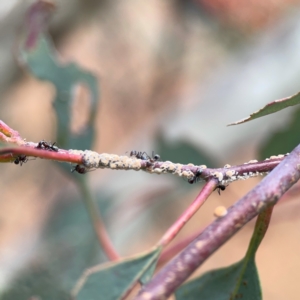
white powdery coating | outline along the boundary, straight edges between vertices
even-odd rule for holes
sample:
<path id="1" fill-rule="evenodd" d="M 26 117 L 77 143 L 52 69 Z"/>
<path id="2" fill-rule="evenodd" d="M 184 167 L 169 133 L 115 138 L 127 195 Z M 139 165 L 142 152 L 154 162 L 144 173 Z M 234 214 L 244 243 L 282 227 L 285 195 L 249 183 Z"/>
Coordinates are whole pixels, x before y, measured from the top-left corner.
<path id="1" fill-rule="evenodd" d="M 160 167 L 163 171 L 164 169 L 166 174 L 167 172 L 175 170 L 175 167 L 173 163 L 169 162 L 164 162 Z"/>
<path id="2" fill-rule="evenodd" d="M 239 174 L 236 172 L 232 170 L 231 172 L 231 170 L 224 173 L 226 174 L 226 178 L 223 180 L 221 182 L 222 185 L 225 185 L 238 180 L 245 180 L 254 177 L 263 176 L 269 173 L 267 172 L 255 172 L 243 173 L 243 175 Z"/>
<path id="3" fill-rule="evenodd" d="M 85 150 L 87 151 L 81 151 L 80 153 L 76 152 L 72 152 L 74 153 L 82 155 L 83 161 L 83 165 L 87 168 L 89 169 L 94 168 L 100 168 L 121 169 L 126 170 L 130 169 L 137 170 L 141 169 L 141 160 L 139 159 L 129 157 L 125 156 L 119 156 L 115 154 L 109 154 L 105 153 L 99 154 L 95 152 L 89 150 Z"/>
<path id="4" fill-rule="evenodd" d="M 190 179 L 194 178 L 194 173 L 189 170 L 184 171 L 182 172 L 182 176 L 188 179 Z"/>
<path id="5" fill-rule="evenodd" d="M 129 161 L 128 165 L 129 169 L 131 169 L 136 170 L 136 171 L 141 169 L 141 160 L 139 159 L 131 159 L 131 161 Z"/>
<path id="6" fill-rule="evenodd" d="M 99 167 L 107 167 L 109 165 L 110 161 L 110 157 L 109 155 L 104 153 L 105 154 L 101 154 L 99 157 L 99 159 L 98 163 Z"/>
<path id="7" fill-rule="evenodd" d="M 226 172 L 225 175 L 229 178 L 230 178 L 235 175 L 236 172 L 234 170 L 230 170 Z"/>
<path id="8" fill-rule="evenodd" d="M 182 175 L 182 169 L 183 165 L 181 164 L 175 164 L 176 168 L 176 170 L 172 173 L 175 174 L 181 177 Z"/>
<path id="9" fill-rule="evenodd" d="M 163 170 L 160 168 L 156 168 L 154 169 L 153 169 L 152 173 L 155 173 L 161 175 L 159 174 L 163 173 Z"/>
<path id="10" fill-rule="evenodd" d="M 257 160 L 251 160 L 247 163 L 249 164 L 253 163 L 257 163 L 259 161 Z"/>
<path id="11" fill-rule="evenodd" d="M 175 164 L 171 163 L 170 164 L 169 162 L 167 167 L 165 162 L 162 166 L 163 167 L 169 171 L 172 172 L 176 170 L 176 168 Z"/>
<path id="12" fill-rule="evenodd" d="M 175 164 L 169 161 L 165 161 L 167 162 L 163 162 L 159 167 L 154 167 L 150 166 L 144 170 L 146 171 L 146 172 L 158 174 L 166 173 L 170 173 L 174 175 L 176 175 L 180 177 L 184 177 L 188 179 L 192 179 L 195 176 L 193 172 L 189 170 L 183 170 L 183 165 L 181 164 Z"/>
<path id="13" fill-rule="evenodd" d="M 87 168 L 97 168 L 99 164 L 99 154 L 96 152 L 88 150 L 85 150 L 83 156 L 82 155 L 83 161 L 83 165 Z"/>
<path id="14" fill-rule="evenodd" d="M 212 172 L 211 175 L 218 179 L 219 182 L 222 182 L 223 178 L 223 174 L 220 172 Z"/>

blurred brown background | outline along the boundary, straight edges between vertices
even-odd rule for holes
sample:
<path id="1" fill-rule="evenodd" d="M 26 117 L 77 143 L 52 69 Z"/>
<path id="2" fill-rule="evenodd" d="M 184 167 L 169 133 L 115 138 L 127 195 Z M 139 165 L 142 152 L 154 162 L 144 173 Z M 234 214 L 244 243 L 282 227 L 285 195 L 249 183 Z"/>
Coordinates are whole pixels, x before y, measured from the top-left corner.
<path id="1" fill-rule="evenodd" d="M 57 1 L 57 11 L 51 25 L 51 34 L 63 61 L 73 61 L 93 72 L 99 79 L 101 98 L 97 120 L 97 137 L 92 150 L 122 155 L 131 150 L 154 151 L 159 153 L 163 159 L 176 162 L 202 164 L 202 158 L 212 166 L 239 164 L 259 156 L 259 148 L 269 134 L 288 123 L 293 109 L 287 109 L 279 114 L 236 127 L 225 127 L 229 123 L 245 117 L 268 102 L 299 92 L 298 75 L 300 71 L 299 47 L 300 43 L 299 1 L 228 1 L 222 0 L 132 1 Z M 92 229 L 87 219 L 80 219 L 85 212 L 78 192 L 70 177 L 65 177 L 53 162 L 35 159 L 20 167 L 13 164 L 1 165 L 0 196 L 0 290 L 4 290 L 20 272 L 43 262 L 43 253 L 52 248 L 58 250 L 57 257 L 64 257 L 94 239 Z M 195 197 L 201 185 L 192 185 L 170 175 L 158 176 L 141 173 L 100 170 L 89 173 L 91 187 L 95 192 L 115 246 L 122 255 L 130 255 L 147 249 L 153 245 Z M 32 77 L 18 66 L 13 55 L 25 12 L 32 1 L 7 1 L 0 2 L 0 79 L 1 101 L 0 118 L 29 141 L 37 142 L 42 139 L 55 141 L 56 121 L 51 103 L 54 93 L 52 85 Z M 275 208 L 270 228 L 257 254 L 257 262 L 265 300 L 298 299 L 300 216 L 296 193 Z M 219 196 L 216 192 L 185 228 L 176 240 L 199 230 L 212 221 L 214 208 L 219 205 L 230 206 L 256 184 L 260 179 L 252 179 L 245 182 L 234 183 Z M 202 273 L 210 269 L 229 265 L 244 256 L 254 226 L 252 222 L 208 260 L 198 272 Z M 79 245 L 68 245 L 67 238 L 76 234 Z M 87 225 L 82 231 L 72 232 L 81 221 Z M 84 100 L 86 94 L 80 90 L 79 97 Z M 94 262 L 87 262 L 82 265 L 88 267 Z M 80 116 L 82 112 L 78 109 L 75 116 Z M 89 236 L 89 241 L 80 238 Z"/>

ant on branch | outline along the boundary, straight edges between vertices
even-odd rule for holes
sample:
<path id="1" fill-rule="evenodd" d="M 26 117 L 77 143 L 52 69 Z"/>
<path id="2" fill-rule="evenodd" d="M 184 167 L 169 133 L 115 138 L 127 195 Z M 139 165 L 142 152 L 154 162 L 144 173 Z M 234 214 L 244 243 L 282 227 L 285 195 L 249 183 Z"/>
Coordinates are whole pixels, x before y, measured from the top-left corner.
<path id="1" fill-rule="evenodd" d="M 22 165 L 22 164 L 27 162 L 28 160 L 27 156 L 25 155 L 20 155 L 14 160 L 14 164 L 18 165 L 19 163 L 20 165 L 21 167 Z"/>
<path id="2" fill-rule="evenodd" d="M 145 152 L 143 152 L 134 150 L 130 152 L 130 156 L 134 156 L 138 159 L 144 160 L 148 160 L 152 163 L 159 161 L 160 157 L 160 155 L 156 154 L 155 155 L 153 150 L 152 153 L 152 157 L 151 157 Z"/>
<path id="3" fill-rule="evenodd" d="M 76 171 L 76 172 L 80 174 L 84 174 L 88 171 L 87 170 L 84 166 L 77 164 L 71 171 L 72 173 Z"/>
<path id="4" fill-rule="evenodd" d="M 222 184 L 218 185 L 215 189 L 216 190 L 217 189 L 219 195 L 221 195 L 220 191 L 224 191 L 226 188 L 226 186 L 224 185 L 220 185 Z"/>
<path id="5" fill-rule="evenodd" d="M 191 184 L 198 182 L 200 180 L 200 176 L 202 172 L 202 170 L 200 167 L 196 172 L 196 174 L 192 178 L 187 181 Z M 220 191 L 224 191 L 226 189 L 226 185 L 220 184 L 214 189 L 217 190 L 219 195 L 221 194 Z"/>
<path id="6" fill-rule="evenodd" d="M 77 164 L 72 170 L 71 168 L 71 171 L 72 173 L 76 171 L 77 173 L 82 174 L 87 174 L 85 173 L 93 171 L 96 169 L 90 170 L 89 170 L 85 167 L 82 165 Z"/>
<path id="7" fill-rule="evenodd" d="M 189 183 L 192 184 L 196 183 L 196 182 L 200 181 L 200 176 L 202 172 L 202 170 L 200 167 L 196 172 L 196 173 L 193 178 L 189 179 L 188 180 Z"/>
<path id="8" fill-rule="evenodd" d="M 59 149 L 56 145 L 55 147 L 56 142 L 52 143 L 52 144 L 47 142 L 43 140 L 41 140 L 36 147 L 37 149 L 48 150 L 58 152 Z"/>

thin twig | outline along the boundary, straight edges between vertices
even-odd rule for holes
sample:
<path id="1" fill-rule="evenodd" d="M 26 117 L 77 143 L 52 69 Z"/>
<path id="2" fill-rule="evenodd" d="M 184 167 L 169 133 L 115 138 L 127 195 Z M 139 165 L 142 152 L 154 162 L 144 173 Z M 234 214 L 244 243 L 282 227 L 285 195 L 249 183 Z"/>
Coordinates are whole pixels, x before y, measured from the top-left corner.
<path id="1" fill-rule="evenodd" d="M 93 226 L 95 232 L 100 245 L 108 258 L 113 261 L 120 259 L 120 257 L 117 252 L 114 248 L 107 232 L 104 224 L 101 217 L 100 213 L 90 192 L 90 190 L 87 186 L 86 180 L 79 180 L 78 182 L 80 185 L 80 189 L 83 195 L 83 201 L 86 206 L 88 212 L 90 216 Z"/>
<path id="2" fill-rule="evenodd" d="M 82 162 L 82 156 L 73 151 L 69 151 L 61 149 L 60 148 L 58 152 L 53 151 L 38 149 L 36 147 L 37 144 L 32 144 L 34 145 L 29 144 L 31 145 L 15 148 L 4 148 L 0 149 L 0 162 L 6 162 L 7 160 L 8 154 L 12 155 L 10 156 L 12 161 L 13 161 L 15 156 L 22 155 L 37 157 L 57 161 L 73 163 L 81 164 Z"/>
<path id="3" fill-rule="evenodd" d="M 7 162 L 7 156 L 1 156 L 5 154 L 11 154 L 11 161 L 14 161 L 13 157 L 23 154 L 23 155 L 43 158 L 66 162 L 71 162 L 83 165 L 86 170 L 98 168 L 100 169 L 123 170 L 133 170 L 137 171 L 142 170 L 154 174 L 165 174 L 167 173 L 185 178 L 190 182 L 207 181 L 211 178 L 215 178 L 219 181 L 219 185 L 226 185 L 237 180 L 245 180 L 249 178 L 264 175 L 273 170 L 283 159 L 284 155 L 258 162 L 250 162 L 242 165 L 232 166 L 227 165 L 222 168 L 212 169 L 205 166 L 196 166 L 192 164 L 183 165 L 178 163 L 174 163 L 169 161 L 159 161 L 154 162 L 149 159 L 138 159 L 135 157 L 120 156 L 115 154 L 99 153 L 88 150 L 67 150 L 61 149 L 57 152 L 41 150 L 36 148 L 37 144 L 30 142 L 26 142 L 24 146 L 16 148 L 6 148 L 0 149 L 0 162 Z"/>
<path id="4" fill-rule="evenodd" d="M 218 186 L 218 182 L 216 179 L 212 178 L 206 183 L 194 201 L 187 209 L 176 221 L 169 229 L 160 240 L 157 244 L 164 247 L 172 241 L 186 223 L 198 210 L 204 203 L 211 194 L 216 188 Z"/>
<path id="5" fill-rule="evenodd" d="M 220 247 L 232 236 L 248 222 L 268 207 L 274 205 L 283 194 L 294 184 L 299 180 L 300 174 L 300 145 L 295 148 L 293 152 L 288 156 L 267 176 L 252 190 L 235 204 L 229 208 L 227 214 L 211 223 L 198 237 L 156 274 L 150 282 L 146 284 L 136 297 L 135 300 L 151 300 L 166 299 L 214 252 Z"/>

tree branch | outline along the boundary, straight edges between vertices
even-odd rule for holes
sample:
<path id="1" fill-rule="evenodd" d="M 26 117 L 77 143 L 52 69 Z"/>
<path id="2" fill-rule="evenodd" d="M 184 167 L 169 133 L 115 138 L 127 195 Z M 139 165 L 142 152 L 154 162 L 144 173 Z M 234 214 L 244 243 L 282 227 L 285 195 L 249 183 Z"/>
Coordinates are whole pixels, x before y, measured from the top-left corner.
<path id="1" fill-rule="evenodd" d="M 248 222 L 268 207 L 274 205 L 283 194 L 295 183 L 299 180 L 300 174 L 300 145 L 298 145 L 291 154 L 284 158 L 282 162 L 252 190 L 236 203 L 229 208 L 226 215 L 216 220 L 212 223 L 184 250 L 173 259 L 153 277 L 153 279 L 140 291 L 134 300 L 153 300 L 166 299 L 215 251 Z"/>
<path id="2" fill-rule="evenodd" d="M 187 222 L 198 210 L 204 203 L 218 185 L 218 181 L 216 179 L 212 178 L 206 183 L 194 201 L 169 229 L 160 240 L 157 244 L 164 247 L 172 241 Z"/>

